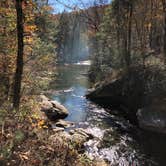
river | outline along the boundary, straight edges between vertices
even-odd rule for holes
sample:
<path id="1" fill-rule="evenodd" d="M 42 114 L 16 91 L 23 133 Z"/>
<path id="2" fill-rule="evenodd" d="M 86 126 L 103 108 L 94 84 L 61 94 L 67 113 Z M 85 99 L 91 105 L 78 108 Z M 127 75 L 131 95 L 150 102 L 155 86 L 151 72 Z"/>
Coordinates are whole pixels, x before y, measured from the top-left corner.
<path id="1" fill-rule="evenodd" d="M 66 65 L 57 67 L 56 79 L 52 82 L 51 87 L 55 92 L 51 95 L 52 99 L 56 100 L 63 104 L 69 111 L 69 116 L 65 119 L 69 121 L 75 122 L 75 127 L 80 127 L 84 128 L 88 130 L 96 136 L 96 138 L 85 143 L 86 152 L 90 158 L 101 158 L 107 160 L 111 165 L 124 166 L 151 166 L 155 165 L 164 166 L 166 165 L 166 145 L 165 141 L 164 136 L 159 136 L 155 134 L 146 132 L 139 129 L 135 126 L 129 123 L 130 122 L 122 117 L 117 110 L 117 115 L 115 114 L 116 110 L 113 110 L 114 114 L 109 114 L 107 108 L 103 108 L 93 103 L 85 98 L 85 95 L 90 87 L 88 79 L 87 74 L 89 67 L 87 63 L 83 64 L 79 63 L 80 64 Z"/>

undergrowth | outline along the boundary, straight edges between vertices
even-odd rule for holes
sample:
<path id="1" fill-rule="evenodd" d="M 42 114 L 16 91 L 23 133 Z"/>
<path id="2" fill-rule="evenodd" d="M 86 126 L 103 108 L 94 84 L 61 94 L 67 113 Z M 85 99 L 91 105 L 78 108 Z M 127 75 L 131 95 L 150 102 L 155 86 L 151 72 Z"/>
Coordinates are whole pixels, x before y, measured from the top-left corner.
<path id="1" fill-rule="evenodd" d="M 57 136 L 53 142 L 48 139 L 51 135 L 55 134 L 51 129 L 48 122 L 43 120 L 38 117 L 34 116 L 34 110 L 31 108 L 35 109 L 37 107 L 35 102 L 31 99 L 26 101 L 25 105 L 24 103 L 19 112 L 12 110 L 10 110 L 6 107 L 0 110 L 0 165 L 3 166 L 9 165 L 16 166 L 58 166 L 83 166 L 94 165 L 90 159 L 84 154 L 79 154 L 77 150 L 78 149 L 74 149 L 71 143 L 64 140 L 57 135 Z M 27 104 L 27 101 L 31 102 Z"/>

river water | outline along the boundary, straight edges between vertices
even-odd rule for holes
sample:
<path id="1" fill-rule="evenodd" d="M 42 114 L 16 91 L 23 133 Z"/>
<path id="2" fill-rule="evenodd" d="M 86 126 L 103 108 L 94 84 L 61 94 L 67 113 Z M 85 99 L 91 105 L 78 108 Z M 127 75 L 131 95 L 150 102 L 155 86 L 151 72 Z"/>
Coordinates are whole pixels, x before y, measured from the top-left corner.
<path id="1" fill-rule="evenodd" d="M 109 112 L 113 111 L 114 114 L 109 114 L 107 108 L 103 108 L 93 103 L 85 98 L 85 95 L 90 87 L 88 79 L 87 74 L 89 67 L 86 63 L 83 66 L 80 62 L 79 64 L 59 66 L 57 68 L 56 79 L 52 82 L 51 87 L 54 91 L 52 95 L 53 99 L 58 101 L 64 105 L 69 111 L 69 116 L 65 119 L 69 121 L 75 122 L 75 127 L 80 127 L 84 128 L 88 131 L 95 135 L 95 139 L 88 141 L 85 145 L 87 155 L 92 159 L 97 158 L 105 159 L 107 161 L 113 166 L 151 166 L 155 165 L 164 166 L 166 165 L 166 145 L 165 141 L 164 136 L 159 136 L 155 134 L 145 132 L 130 124 L 128 120 L 124 119 L 117 110 L 117 115 L 115 115 L 116 110 L 109 110 Z"/>

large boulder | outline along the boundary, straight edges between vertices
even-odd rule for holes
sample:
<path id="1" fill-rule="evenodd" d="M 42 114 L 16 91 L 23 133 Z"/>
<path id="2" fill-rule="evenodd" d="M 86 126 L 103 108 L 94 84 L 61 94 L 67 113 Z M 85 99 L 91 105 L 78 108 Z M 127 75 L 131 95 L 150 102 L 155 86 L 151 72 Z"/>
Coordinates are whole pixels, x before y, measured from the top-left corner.
<path id="1" fill-rule="evenodd" d="M 141 128 L 152 131 L 162 133 L 166 133 L 166 100 L 162 99 L 158 99 L 157 100 L 153 100 L 153 101 L 150 105 L 138 110 L 137 114 L 139 125 Z"/>
<path id="2" fill-rule="evenodd" d="M 79 128 L 72 130 L 69 132 L 61 130 L 57 128 L 57 130 L 55 130 L 55 135 L 50 136 L 50 138 L 48 139 L 52 140 L 53 143 L 54 141 L 58 136 L 58 138 L 62 138 L 68 142 L 72 142 L 72 144 L 76 147 L 74 148 L 79 149 L 83 147 L 84 147 L 84 143 L 90 140 L 91 139 L 93 139 L 93 137 L 90 133 L 85 130 L 81 128 Z"/>
<path id="3" fill-rule="evenodd" d="M 45 113 L 50 120 L 54 120 L 66 118 L 68 115 L 68 111 L 64 106 L 59 103 L 60 102 L 50 100 L 50 99 L 43 95 L 40 95 L 38 100 L 40 103 L 40 105 L 41 111 Z"/>
<path id="4" fill-rule="evenodd" d="M 78 149 L 84 147 L 86 142 L 89 141 L 89 140 L 94 138 L 93 135 L 84 129 L 82 128 L 78 128 L 74 130 L 72 130 L 69 132 L 71 136 L 71 142 L 76 146 L 74 147 Z"/>
<path id="5" fill-rule="evenodd" d="M 137 123 L 136 119 L 136 113 L 138 109 L 142 107 L 142 103 L 144 94 L 144 86 L 143 71 L 139 71 L 138 73 L 136 69 L 128 73 L 123 73 L 116 78 L 107 82 L 104 82 L 94 90 L 88 94 L 87 95 L 86 97 L 102 106 L 107 107 L 118 110 L 122 114 L 133 123 Z"/>
<path id="6" fill-rule="evenodd" d="M 166 88 L 165 83 L 166 81 L 165 70 L 162 69 L 154 66 L 150 67 L 134 66 L 136 67 L 132 67 L 126 72 L 120 73 L 116 78 L 108 80 L 109 81 L 104 82 L 93 91 L 88 94 L 87 97 L 93 101 L 105 106 L 108 106 L 117 110 L 121 111 L 120 113 L 122 114 L 128 119 L 132 122 L 137 124 L 137 118 L 136 114 L 138 109 L 143 108 L 150 105 L 151 104 L 153 99 L 158 97 L 160 96 L 165 97 L 166 95 Z"/>
<path id="7" fill-rule="evenodd" d="M 61 120 L 58 120 L 55 124 L 56 127 L 67 128 L 74 127 L 74 123 L 72 122 L 60 119 Z"/>
<path id="8" fill-rule="evenodd" d="M 117 107 L 122 105 L 133 110 L 138 108 L 142 103 L 142 99 L 144 94 L 144 80 L 143 69 L 134 68 L 129 72 L 125 72 L 121 73 L 115 78 L 107 80 L 109 81 L 101 82 L 94 90 L 88 94 L 87 93 L 87 98 L 91 99 L 91 100 L 96 102 L 100 104 L 108 105 L 113 107 Z"/>

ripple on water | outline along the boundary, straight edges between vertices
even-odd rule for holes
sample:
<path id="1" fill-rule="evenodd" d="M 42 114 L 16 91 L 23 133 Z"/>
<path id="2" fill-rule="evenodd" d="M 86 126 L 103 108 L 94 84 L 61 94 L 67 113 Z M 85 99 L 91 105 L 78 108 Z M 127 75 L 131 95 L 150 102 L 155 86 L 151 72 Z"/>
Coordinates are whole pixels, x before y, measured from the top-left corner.
<path id="1" fill-rule="evenodd" d="M 86 152 L 91 159 L 98 158 L 104 159 L 110 162 L 111 166 L 143 166 L 143 165 L 147 166 L 151 165 L 148 160 L 148 164 L 143 164 L 145 158 L 144 154 L 140 152 L 140 148 L 134 140 L 127 133 L 132 127 L 129 122 L 117 116 L 112 115 L 107 112 L 102 108 L 97 106 L 96 104 L 92 103 L 85 98 L 85 94 L 89 87 L 88 80 L 85 75 L 88 71 L 87 66 L 81 66 L 77 65 L 73 66 L 69 65 L 64 67 L 62 65 L 59 69 L 57 68 L 59 75 L 57 75 L 57 79 L 55 83 L 56 90 L 59 89 L 59 91 L 53 95 L 53 99 L 57 100 L 65 106 L 67 107 L 70 113 L 66 120 L 76 122 L 76 127 L 81 127 L 85 129 L 95 137 L 91 140 L 85 143 Z M 85 73 L 83 77 L 80 73 Z"/>

